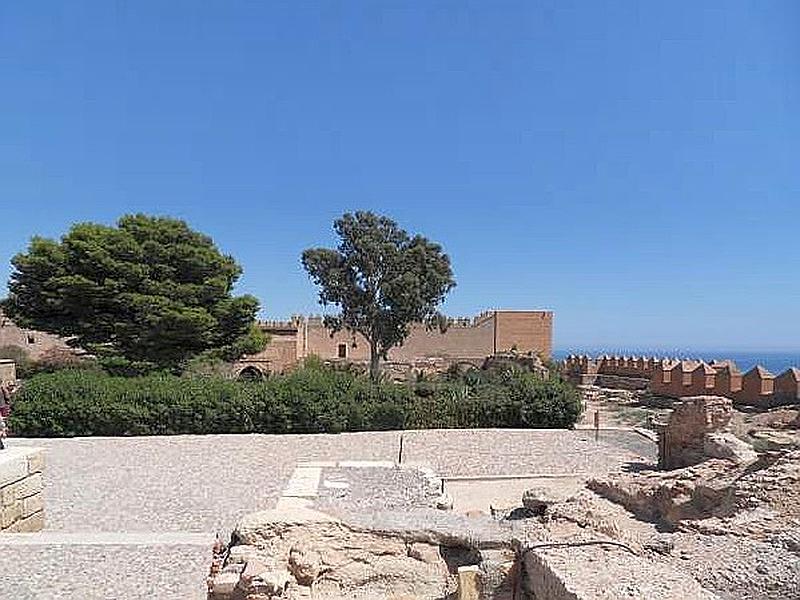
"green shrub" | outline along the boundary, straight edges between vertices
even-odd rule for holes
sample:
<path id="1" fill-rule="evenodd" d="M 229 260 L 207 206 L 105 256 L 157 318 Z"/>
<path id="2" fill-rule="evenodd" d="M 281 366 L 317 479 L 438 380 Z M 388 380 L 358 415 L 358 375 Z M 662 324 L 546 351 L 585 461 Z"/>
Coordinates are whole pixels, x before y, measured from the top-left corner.
<path id="1" fill-rule="evenodd" d="M 239 381 L 216 376 L 177 376 L 168 374 L 122 377 L 91 370 L 66 370 L 32 376 L 17 394 L 9 424 L 14 435 L 54 437 L 103 435 L 112 436 L 224 433 L 301 433 L 438 428 L 571 427 L 580 415 L 580 402 L 576 390 L 560 380 L 544 381 L 529 373 L 513 370 L 490 373 L 470 373 L 462 378 L 425 381 L 424 385 L 372 384 L 366 376 L 313 364 L 288 374 L 259 381 Z"/>

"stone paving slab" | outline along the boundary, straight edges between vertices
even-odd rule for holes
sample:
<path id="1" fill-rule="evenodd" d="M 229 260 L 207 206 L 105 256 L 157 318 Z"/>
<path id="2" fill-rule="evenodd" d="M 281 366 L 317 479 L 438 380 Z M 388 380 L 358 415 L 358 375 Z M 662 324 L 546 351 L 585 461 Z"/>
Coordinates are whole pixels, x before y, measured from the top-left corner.
<path id="1" fill-rule="evenodd" d="M 403 463 L 431 466 L 438 475 L 467 475 L 583 472 L 600 474 L 643 459 L 631 450 L 632 438 L 604 439 L 598 444 L 587 433 L 555 430 L 436 430 L 405 432 L 378 432 L 332 435 L 221 435 L 123 438 L 9 439 L 9 446 L 42 446 L 46 451 L 45 490 L 46 531 L 40 533 L 41 543 L 0 542 L 0 598 L 31 599 L 140 599 L 205 598 L 204 582 L 210 560 L 210 541 L 217 530 L 228 531 L 244 515 L 276 506 L 299 462 L 324 471 L 332 463 L 367 469 L 361 485 L 369 485 L 369 477 L 380 477 L 377 464 L 391 465 L 398 459 L 401 434 L 404 441 Z"/>
<path id="2" fill-rule="evenodd" d="M 152 546 L 132 545 L 45 545 L 5 546 L 0 543 L 0 599 L 16 600 L 206 600 L 205 578 L 210 564 L 210 551 L 208 547 L 174 544 Z"/>

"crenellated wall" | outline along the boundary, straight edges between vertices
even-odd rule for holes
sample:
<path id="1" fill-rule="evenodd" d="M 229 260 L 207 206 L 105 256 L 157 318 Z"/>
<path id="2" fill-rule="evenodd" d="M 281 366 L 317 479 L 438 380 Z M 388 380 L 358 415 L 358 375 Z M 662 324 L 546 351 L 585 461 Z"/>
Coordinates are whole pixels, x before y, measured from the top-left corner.
<path id="1" fill-rule="evenodd" d="M 777 377 L 761 366 L 754 367 L 743 375 L 734 362 L 729 360 L 707 362 L 699 360 L 683 360 L 650 357 L 604 356 L 596 358 L 572 355 L 564 361 L 565 372 L 573 382 L 586 385 L 603 384 L 603 377 L 613 377 L 621 380 L 648 381 L 650 390 L 654 395 L 676 398 L 709 395 L 724 396 L 732 399 L 736 404 L 767 407 L 800 402 L 800 369 L 791 368 Z"/>
<path id="2" fill-rule="evenodd" d="M 432 361 L 444 365 L 465 362 L 472 363 L 500 353 L 514 351 L 520 354 L 533 354 L 549 359 L 552 349 L 553 312 L 547 311 L 485 311 L 474 318 L 461 318 L 449 319 L 449 327 L 443 332 L 436 328 L 430 329 L 421 324 L 412 325 L 409 336 L 402 345 L 391 350 L 388 357 L 389 363 L 413 365 L 421 361 Z M 322 316 L 296 317 L 286 322 L 263 322 L 262 327 L 270 336 L 270 342 L 262 353 L 246 357 L 235 364 L 234 373 L 241 374 L 247 369 L 254 369 L 264 373 L 282 372 L 292 368 L 308 357 L 315 356 L 325 361 L 338 362 L 366 363 L 369 359 L 370 349 L 365 337 L 344 331 L 334 332 L 325 327 Z"/>

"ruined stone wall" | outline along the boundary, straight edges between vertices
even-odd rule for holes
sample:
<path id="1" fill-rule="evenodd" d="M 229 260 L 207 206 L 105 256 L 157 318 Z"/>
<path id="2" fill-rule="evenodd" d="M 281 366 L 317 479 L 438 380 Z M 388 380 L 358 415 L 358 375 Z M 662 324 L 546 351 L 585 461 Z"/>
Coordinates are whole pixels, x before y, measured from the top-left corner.
<path id="1" fill-rule="evenodd" d="M 659 467 L 663 469 L 674 469 L 700 463 L 706 456 L 706 434 L 723 430 L 730 421 L 732 413 L 732 401 L 728 398 L 716 396 L 699 396 L 684 399 L 676 404 L 668 422 L 659 426 Z"/>
<path id="2" fill-rule="evenodd" d="M 0 451 L 0 535 L 5 532 L 14 533 L 40 531 L 44 525 L 43 482 L 44 450 L 35 448 L 7 448 Z"/>
<path id="3" fill-rule="evenodd" d="M 56 350 L 73 351 L 63 339 L 53 335 L 37 331 L 24 329 L 17 326 L 0 311 L 0 347 L 9 346 L 16 346 L 27 352 L 31 359 L 37 360 L 50 351 Z"/>

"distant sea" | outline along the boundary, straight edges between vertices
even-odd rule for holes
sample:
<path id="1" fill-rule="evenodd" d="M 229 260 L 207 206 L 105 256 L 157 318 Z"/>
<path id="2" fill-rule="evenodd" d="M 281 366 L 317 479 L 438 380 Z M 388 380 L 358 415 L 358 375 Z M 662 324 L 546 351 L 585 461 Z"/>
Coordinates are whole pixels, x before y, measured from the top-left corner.
<path id="1" fill-rule="evenodd" d="M 756 365 L 761 365 L 774 374 L 778 375 L 790 367 L 800 367 L 800 350 L 793 352 L 764 351 L 760 352 L 727 351 L 723 350 L 711 351 L 632 349 L 604 349 L 597 350 L 577 349 L 555 350 L 553 354 L 555 359 L 560 360 L 571 354 L 584 354 L 595 357 L 606 354 L 611 355 L 671 357 L 682 359 L 701 359 L 706 361 L 728 359 L 733 360 L 743 373 Z"/>

